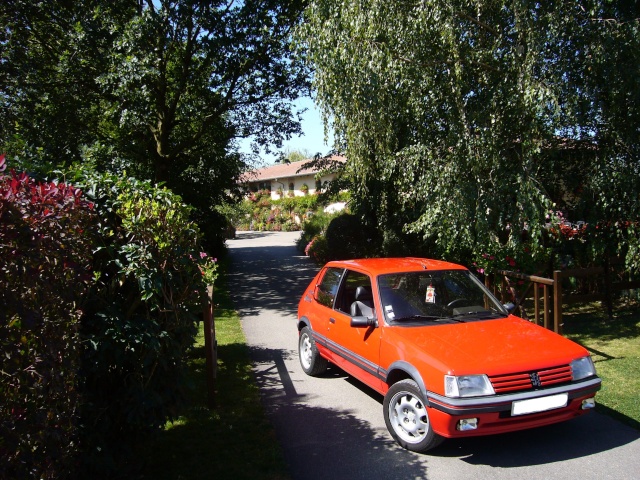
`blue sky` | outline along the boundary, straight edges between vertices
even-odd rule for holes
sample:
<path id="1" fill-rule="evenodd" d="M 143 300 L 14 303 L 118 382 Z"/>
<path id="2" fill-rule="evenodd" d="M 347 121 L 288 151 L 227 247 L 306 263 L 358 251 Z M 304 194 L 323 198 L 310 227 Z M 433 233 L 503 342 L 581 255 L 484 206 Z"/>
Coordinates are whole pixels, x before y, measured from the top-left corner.
<path id="1" fill-rule="evenodd" d="M 302 128 L 303 134 L 300 136 L 296 136 L 283 143 L 282 151 L 307 151 L 312 155 L 318 152 L 325 154 L 331 149 L 331 140 L 328 145 L 324 140 L 324 129 L 319 111 L 310 97 L 304 97 L 295 102 L 296 108 L 308 108 L 302 118 Z M 266 155 L 263 151 L 260 156 L 262 161 L 268 164 L 273 164 L 277 155 Z M 245 140 L 240 143 L 240 148 L 241 152 L 250 153 L 249 146 L 250 140 Z"/>

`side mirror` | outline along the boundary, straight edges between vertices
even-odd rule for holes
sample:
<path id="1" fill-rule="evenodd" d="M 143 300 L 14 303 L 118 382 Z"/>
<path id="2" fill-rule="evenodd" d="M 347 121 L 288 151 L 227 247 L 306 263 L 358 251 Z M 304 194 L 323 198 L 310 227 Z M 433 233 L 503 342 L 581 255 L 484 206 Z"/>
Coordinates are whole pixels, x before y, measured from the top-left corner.
<path id="1" fill-rule="evenodd" d="M 376 317 L 356 316 L 351 318 L 351 322 L 350 323 L 351 327 L 363 328 L 372 327 L 377 327 L 378 325 Z"/>
<path id="2" fill-rule="evenodd" d="M 506 310 L 511 314 L 515 309 L 516 307 L 514 303 L 510 302 L 503 305 Z"/>

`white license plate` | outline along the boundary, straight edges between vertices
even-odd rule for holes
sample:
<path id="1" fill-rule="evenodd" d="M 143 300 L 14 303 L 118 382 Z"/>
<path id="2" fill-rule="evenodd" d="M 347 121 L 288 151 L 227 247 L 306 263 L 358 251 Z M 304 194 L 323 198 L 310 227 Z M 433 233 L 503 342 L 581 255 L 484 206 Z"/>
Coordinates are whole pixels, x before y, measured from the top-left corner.
<path id="1" fill-rule="evenodd" d="M 521 415 L 546 411 L 564 407 L 568 404 L 568 393 L 564 393 L 556 395 L 512 402 L 512 415 Z"/>

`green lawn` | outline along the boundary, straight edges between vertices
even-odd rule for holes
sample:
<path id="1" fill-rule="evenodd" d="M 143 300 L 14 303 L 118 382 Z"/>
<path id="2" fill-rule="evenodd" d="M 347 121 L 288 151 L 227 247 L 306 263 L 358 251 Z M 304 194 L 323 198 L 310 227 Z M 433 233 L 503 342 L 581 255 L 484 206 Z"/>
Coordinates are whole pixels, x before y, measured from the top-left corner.
<path id="1" fill-rule="evenodd" d="M 267 420 L 259 399 L 258 389 L 254 381 L 248 349 L 238 316 L 231 306 L 230 299 L 225 291 L 219 291 L 213 296 L 216 303 L 215 320 L 219 359 L 218 363 L 216 403 L 214 410 L 207 408 L 207 392 L 204 341 L 202 334 L 202 324 L 197 346 L 190 359 L 192 381 L 195 387 L 190 408 L 182 414 L 176 422 L 167 424 L 165 429 L 149 447 L 144 478 L 182 480 L 209 479 L 224 480 L 228 479 L 279 480 L 289 478 L 279 445 L 276 440 L 273 428 Z"/>
<path id="2" fill-rule="evenodd" d="M 599 303 L 570 310 L 563 318 L 565 335 L 583 345 L 591 352 L 597 371 L 603 382 L 602 390 L 596 396 L 598 408 L 602 411 L 613 416 L 634 427 L 640 429 L 640 403 L 637 396 L 640 391 L 640 310 L 637 305 L 622 305 L 616 308 L 613 319 L 608 320 L 605 311 Z"/>

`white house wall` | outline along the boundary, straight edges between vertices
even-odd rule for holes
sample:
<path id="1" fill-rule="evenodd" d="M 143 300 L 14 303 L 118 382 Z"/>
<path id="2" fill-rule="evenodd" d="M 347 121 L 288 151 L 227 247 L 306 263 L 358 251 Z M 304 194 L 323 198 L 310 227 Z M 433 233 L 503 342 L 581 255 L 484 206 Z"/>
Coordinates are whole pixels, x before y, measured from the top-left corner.
<path id="1" fill-rule="evenodd" d="M 283 197 L 289 196 L 289 184 L 294 183 L 294 196 L 304 196 L 307 194 L 316 194 L 316 179 L 315 175 L 306 175 L 293 178 L 271 180 L 271 199 L 276 200 L 281 198 L 277 190 L 282 187 Z M 324 176 L 320 179 L 322 185 L 333 178 L 332 176 Z M 308 192 L 306 194 L 302 191 L 302 187 L 305 183 L 308 188 Z"/>

